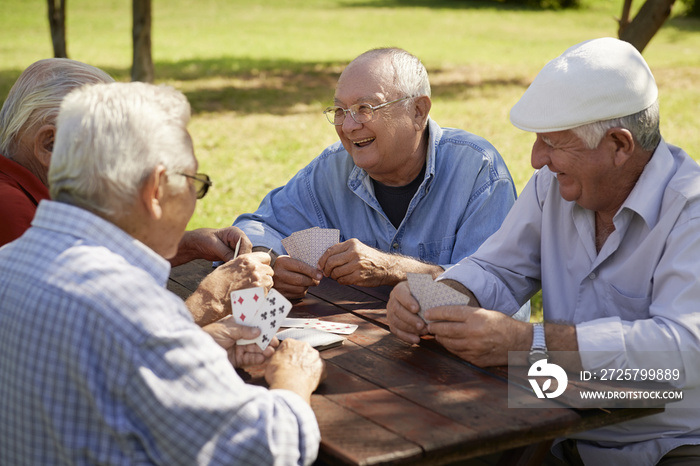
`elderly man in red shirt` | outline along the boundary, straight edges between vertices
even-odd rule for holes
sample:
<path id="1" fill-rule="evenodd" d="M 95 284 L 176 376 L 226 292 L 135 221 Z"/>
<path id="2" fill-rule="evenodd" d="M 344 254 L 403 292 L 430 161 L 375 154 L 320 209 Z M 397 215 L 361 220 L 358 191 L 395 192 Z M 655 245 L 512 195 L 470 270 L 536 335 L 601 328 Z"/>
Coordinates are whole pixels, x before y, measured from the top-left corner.
<path id="1" fill-rule="evenodd" d="M 47 177 L 56 130 L 55 121 L 63 98 L 72 91 L 87 84 L 115 82 L 113 78 L 103 71 L 93 66 L 70 59 L 51 58 L 37 61 L 28 67 L 20 76 L 10 91 L 0 113 L 0 206 L 0 246 L 16 239 L 28 229 L 40 201 L 49 198 Z M 181 241 L 176 256 L 170 260 L 172 267 L 197 258 L 227 261 L 234 258 L 236 245 L 240 240 L 239 251 L 242 255 L 251 251 L 252 246 L 248 238 L 236 226 L 218 229 L 204 228 L 186 232 Z M 208 180 L 200 180 L 205 190 L 212 183 Z"/>
<path id="2" fill-rule="evenodd" d="M 0 246 L 15 239 L 29 228 L 39 201 L 49 198 L 47 175 L 56 130 L 55 123 L 61 101 L 70 91 L 89 83 L 106 83 L 114 81 L 106 72 L 89 65 L 69 59 L 46 59 L 34 63 L 24 71 L 11 90 L 0 112 L 0 188 L 0 198 L 4 200 L 0 205 Z"/>

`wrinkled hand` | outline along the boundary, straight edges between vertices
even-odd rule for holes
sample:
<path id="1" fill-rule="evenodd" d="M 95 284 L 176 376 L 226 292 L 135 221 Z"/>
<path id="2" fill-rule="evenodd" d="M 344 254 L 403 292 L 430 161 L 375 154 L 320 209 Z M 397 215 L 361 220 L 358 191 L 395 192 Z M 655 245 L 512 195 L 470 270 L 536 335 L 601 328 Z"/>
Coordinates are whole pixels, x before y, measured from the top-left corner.
<path id="1" fill-rule="evenodd" d="M 249 239 L 241 229 L 231 226 L 222 229 L 203 228 L 185 232 L 180 242 L 176 256 L 170 260 L 172 266 L 176 266 L 194 259 L 203 259 L 213 261 L 229 261 L 233 259 L 236 246 L 240 239 L 239 255 L 250 253 L 252 249 L 252 245 Z"/>
<path id="2" fill-rule="evenodd" d="M 390 295 L 390 298 L 387 304 L 387 316 L 389 323 L 391 332 L 402 340 L 412 344 L 418 344 L 420 341 L 420 336 L 428 333 L 428 329 L 426 323 L 418 315 L 420 308 L 418 303 L 411 293 L 407 282 L 404 281 L 395 286 Z"/>
<path id="3" fill-rule="evenodd" d="M 277 256 L 274 266 L 274 288 L 288 299 L 299 299 L 305 296 L 309 287 L 318 285 L 322 277 L 321 271 L 303 262 L 286 255 Z"/>
<path id="4" fill-rule="evenodd" d="M 241 255 L 236 259 L 228 262 L 215 269 L 207 278 L 217 275 L 219 279 L 230 282 L 230 291 L 253 287 L 263 287 L 267 293 L 273 284 L 273 270 L 270 266 L 271 259 L 269 254 L 262 252 L 254 252 Z"/>
<path id="5" fill-rule="evenodd" d="M 214 340 L 218 344 L 227 351 L 229 360 L 234 367 L 244 367 L 262 364 L 274 354 L 275 348 L 279 345 L 279 341 L 275 337 L 264 351 L 259 348 L 257 344 L 237 345 L 236 342 L 241 339 L 254 339 L 260 335 L 260 329 L 253 327 L 242 326 L 234 322 L 233 317 L 229 315 L 218 321 L 204 326 L 203 330 L 207 332 Z"/>
<path id="6" fill-rule="evenodd" d="M 218 256 L 218 258 L 203 257 L 204 259 L 211 260 L 221 260 L 225 262 L 233 259 L 237 243 L 240 239 L 240 244 L 238 252 L 239 256 L 245 254 L 252 252 L 252 243 L 242 230 L 233 226 L 214 230 L 207 252 L 214 256 Z"/>
<path id="7" fill-rule="evenodd" d="M 383 285 L 392 285 L 390 278 L 392 270 L 392 263 L 390 255 L 368 246 L 354 238 L 330 247 L 319 260 L 319 267 L 323 272 L 324 276 L 332 278 L 341 284 L 373 287 Z"/>
<path id="8" fill-rule="evenodd" d="M 298 394 L 309 403 L 311 394 L 325 377 L 325 365 L 318 352 L 307 343 L 288 338 L 281 343 L 270 360 L 266 368 L 265 377 L 271 389 L 280 388 L 293 391 Z"/>
<path id="9" fill-rule="evenodd" d="M 432 321 L 428 326 L 429 332 L 435 335 L 438 342 L 451 352 L 463 359 L 482 367 L 508 364 L 508 350 L 523 350 L 526 345 L 527 335 L 532 333 L 529 323 L 518 321 L 500 312 L 467 306 L 441 306 L 427 310 L 425 314 L 426 318 Z"/>
<path id="10" fill-rule="evenodd" d="M 202 326 L 220 319 L 231 312 L 230 295 L 233 290 L 254 287 L 262 287 L 267 291 L 273 286 L 273 270 L 269 265 L 271 256 L 262 252 L 240 255 L 237 259 L 227 262 L 216 269 L 206 277 L 192 295 L 187 299 L 186 303 L 197 323 Z"/>

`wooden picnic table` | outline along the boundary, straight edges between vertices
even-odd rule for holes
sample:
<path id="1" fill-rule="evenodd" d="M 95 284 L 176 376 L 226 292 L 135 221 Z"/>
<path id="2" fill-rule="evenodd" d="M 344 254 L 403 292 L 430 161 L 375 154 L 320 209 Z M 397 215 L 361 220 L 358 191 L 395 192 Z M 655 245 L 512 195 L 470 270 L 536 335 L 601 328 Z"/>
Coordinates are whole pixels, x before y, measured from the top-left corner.
<path id="1" fill-rule="evenodd" d="M 357 324 L 359 328 L 340 346 L 321 352 L 329 373 L 312 397 L 311 404 L 318 420 L 322 437 L 319 459 L 328 464 L 359 465 L 402 464 L 440 464 L 504 451 L 503 464 L 515 464 L 513 457 L 525 465 L 528 456 L 536 457 L 544 453 L 549 442 L 554 438 L 660 412 L 664 408 L 582 409 L 566 408 L 552 400 L 542 409 L 508 408 L 509 384 L 505 368 L 479 368 L 449 353 L 432 338 L 425 337 L 419 346 L 407 344 L 390 333 L 385 313 L 390 287 L 368 288 L 344 286 L 325 278 L 320 286 L 311 288 L 304 299 L 294 304 L 290 317 L 315 317 L 330 321 Z M 203 277 L 212 270 L 210 262 L 194 261 L 172 269 L 169 289 L 185 299 L 196 288 Z M 514 396 L 533 397 L 531 393 L 521 388 Z"/>

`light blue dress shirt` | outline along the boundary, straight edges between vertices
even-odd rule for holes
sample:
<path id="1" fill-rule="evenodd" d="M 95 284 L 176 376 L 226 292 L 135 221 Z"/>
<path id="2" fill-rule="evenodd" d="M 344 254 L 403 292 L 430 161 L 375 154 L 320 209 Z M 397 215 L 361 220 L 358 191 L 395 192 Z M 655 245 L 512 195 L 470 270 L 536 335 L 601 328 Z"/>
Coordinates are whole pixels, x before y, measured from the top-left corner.
<path id="1" fill-rule="evenodd" d="M 497 230 L 516 198 L 516 189 L 506 165 L 497 150 L 486 140 L 462 130 L 441 127 L 429 119 L 429 139 L 425 177 L 410 203 L 405 217 L 397 229 L 390 222 L 375 197 L 368 173 L 357 167 L 340 142 L 331 145 L 284 186 L 271 191 L 264 199 L 256 212 L 239 216 L 234 223 L 248 235 L 254 245 L 273 249 L 278 254 L 285 253 L 281 240 L 296 231 L 314 227 L 340 229 L 341 241 L 355 238 L 370 246 L 385 252 L 396 253 L 446 267 L 474 252 L 483 241 Z"/>
<path id="2" fill-rule="evenodd" d="M 31 228 L 19 239 L 0 249 L 0 465 L 124 465 L 147 464 L 176 465 L 221 464 L 310 464 L 316 458 L 320 436 L 312 409 L 297 395 L 287 390 L 272 390 L 245 384 L 230 364 L 225 351 L 194 323 L 182 300 L 165 289 L 170 267 L 162 257 L 112 224 L 80 208 L 51 201 L 41 201 Z"/>
<path id="3" fill-rule="evenodd" d="M 489 309 L 513 311 L 542 287 L 544 320 L 575 324 L 584 369 L 619 368 L 680 368 L 684 376 L 682 382 L 684 401 L 666 405 L 666 412 L 576 435 L 581 456 L 588 463 L 638 466 L 655 464 L 667 452 L 683 444 L 700 444 L 700 244 L 700 166 L 683 151 L 662 141 L 630 194 L 614 217 L 615 229 L 598 254 L 595 245 L 594 213 L 562 198 L 556 176 L 545 167 L 531 179 L 500 229 L 476 253 L 445 272 L 440 278 L 457 280 L 473 291 L 482 306 Z"/>

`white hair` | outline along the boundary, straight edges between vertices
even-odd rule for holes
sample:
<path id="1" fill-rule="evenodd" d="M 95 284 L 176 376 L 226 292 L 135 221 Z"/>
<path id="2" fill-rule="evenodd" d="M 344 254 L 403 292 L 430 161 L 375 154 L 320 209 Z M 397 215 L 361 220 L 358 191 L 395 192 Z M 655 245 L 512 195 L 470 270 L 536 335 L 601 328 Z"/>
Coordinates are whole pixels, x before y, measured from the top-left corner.
<path id="1" fill-rule="evenodd" d="M 17 150 L 23 134 L 36 130 L 46 124 L 55 124 L 61 101 L 70 91 L 89 83 L 106 83 L 115 81 L 107 73 L 93 66 L 73 60 L 61 58 L 51 58 L 37 61 L 24 70 L 11 89 L 0 111 L 0 154 L 12 159 Z"/>
<path id="2" fill-rule="evenodd" d="M 659 143 L 661 138 L 659 126 L 659 104 L 657 100 L 654 104 L 643 110 L 634 114 L 618 118 L 590 123 L 572 129 L 575 135 L 580 138 L 589 149 L 594 149 L 599 145 L 606 132 L 612 128 L 624 128 L 630 131 L 635 139 L 639 144 L 641 148 L 647 151 L 653 151 Z"/>
<path id="3" fill-rule="evenodd" d="M 359 56 L 354 60 L 361 59 L 383 57 L 387 55 L 394 69 L 394 84 L 399 94 L 410 97 L 431 96 L 431 89 L 428 74 L 426 68 L 418 58 L 405 50 L 398 48 L 378 48 L 367 51 Z M 405 101 L 405 105 L 410 104 Z"/>
<path id="4" fill-rule="evenodd" d="M 69 94 L 63 101 L 58 118 L 56 139 L 48 176 L 51 196 L 57 200 L 77 205 L 110 218 L 126 215 L 136 200 L 142 184 L 157 166 L 162 164 L 168 172 L 174 174 L 195 166 L 191 139 L 186 128 L 190 115 L 190 106 L 184 95 L 170 87 L 134 82 L 127 83 L 99 84 L 86 86 Z M 187 183 L 184 176 L 168 176 L 169 184 L 185 189 Z"/>

